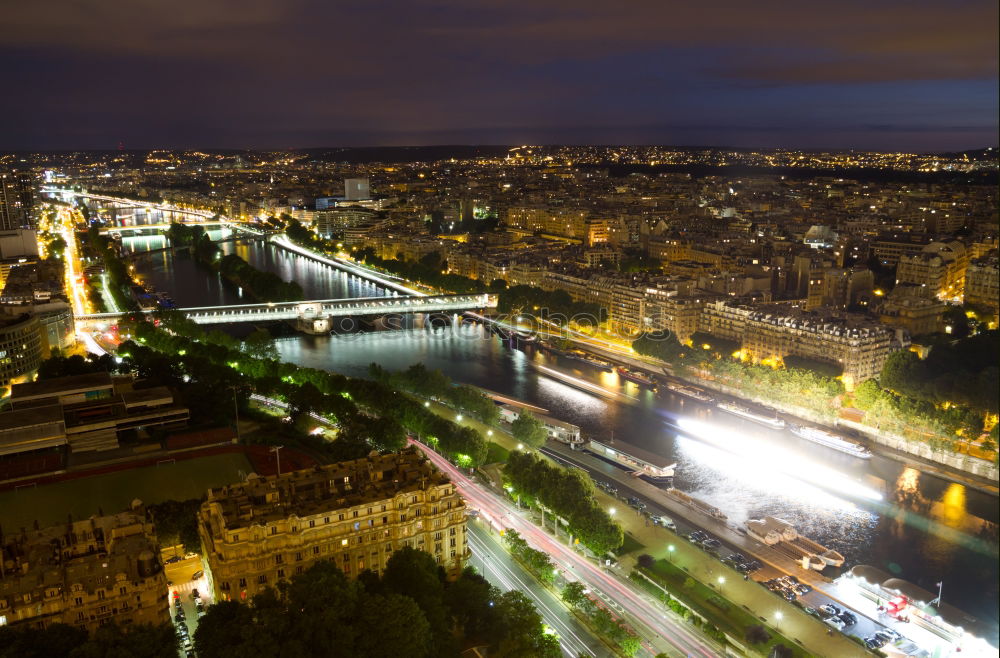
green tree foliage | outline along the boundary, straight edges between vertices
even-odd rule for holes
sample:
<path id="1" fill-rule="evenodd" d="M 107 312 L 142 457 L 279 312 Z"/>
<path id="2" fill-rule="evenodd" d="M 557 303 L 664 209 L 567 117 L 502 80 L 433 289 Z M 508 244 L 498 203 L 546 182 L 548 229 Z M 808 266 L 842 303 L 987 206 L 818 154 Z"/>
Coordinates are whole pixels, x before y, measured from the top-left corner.
<path id="1" fill-rule="evenodd" d="M 69 357 L 55 356 L 43 361 L 40 365 L 38 371 L 38 379 L 42 380 L 60 377 L 101 372 L 115 372 L 117 368 L 113 357 L 107 354 L 99 356 L 89 353 L 86 357 L 79 355 L 73 355 Z"/>
<path id="2" fill-rule="evenodd" d="M 569 321 L 584 322 L 595 325 L 603 321 L 607 312 L 600 304 L 585 302 L 576 302 L 564 291 L 547 291 L 527 285 L 516 285 L 508 288 L 500 293 L 498 299 L 498 312 L 506 314 L 525 314 L 546 318 L 558 324 L 564 324 Z"/>
<path id="3" fill-rule="evenodd" d="M 245 408 L 249 393 L 255 389 L 288 402 L 297 417 L 314 411 L 339 425 L 341 433 L 334 444 L 319 440 L 311 447 L 341 460 L 362 456 L 372 449 L 393 450 L 403 446 L 408 432 L 431 443 L 464 466 L 478 466 L 486 458 L 487 444 L 479 432 L 441 417 L 387 383 L 384 373 L 375 372 L 376 380 L 355 379 L 317 369 L 304 368 L 272 359 L 254 357 L 244 351 L 228 336 L 208 333 L 177 311 L 156 313 L 157 328 L 143 316 L 123 319 L 137 341 L 122 344 L 118 354 L 126 360 L 121 366 L 157 383 L 178 388 L 195 421 L 207 424 L 229 423 L 232 418 L 234 389 L 240 406 Z M 468 406 L 475 397 L 462 392 L 467 387 L 449 387 L 458 390 Z M 481 400 L 493 403 L 476 391 L 482 409 L 488 408 Z"/>
<path id="4" fill-rule="evenodd" d="M 520 495 L 534 499 L 568 521 L 571 531 L 594 553 L 601 556 L 620 547 L 625 539 L 621 527 L 597 504 L 593 484 L 587 475 L 576 469 L 567 469 L 547 462 L 533 453 L 514 451 L 510 455 L 504 469 L 504 477 Z"/>
<path id="5" fill-rule="evenodd" d="M 586 596 L 585 592 L 586 588 L 583 583 L 576 581 L 572 581 L 565 585 L 561 593 L 562 600 L 567 603 L 570 607 L 577 609 L 583 609 L 589 600 Z"/>
<path id="6" fill-rule="evenodd" d="M 506 596 L 469 569 L 454 582 L 447 582 L 431 555 L 407 547 L 392 555 L 382 577 L 368 571 L 352 582 L 330 561 L 319 561 L 307 570 L 254 597 L 249 603 L 225 601 L 209 607 L 194 636 L 196 650 L 201 658 L 240 658 L 247 655 L 277 655 L 293 657 L 322 656 L 332 658 L 454 656 L 465 646 L 487 644 L 499 656 L 553 656 L 539 616 L 526 598 Z"/>
<path id="7" fill-rule="evenodd" d="M 88 636 L 87 631 L 64 624 L 54 624 L 43 629 L 16 624 L 0 626 L 0 658 L 177 658 L 177 639 L 171 624 L 152 626 L 143 624 L 122 628 L 114 624 L 104 625 Z"/>
<path id="8" fill-rule="evenodd" d="M 541 581 L 551 583 L 555 577 L 555 566 L 546 553 L 530 547 L 520 534 L 513 530 L 508 530 L 504 536 L 504 540 L 512 554 L 526 566 Z"/>
<path id="9" fill-rule="evenodd" d="M 530 447 L 536 449 L 544 445 L 547 438 L 547 431 L 542 422 L 526 410 L 522 410 L 519 415 L 513 422 L 511 426 L 511 433 L 517 440 Z"/>
<path id="10" fill-rule="evenodd" d="M 764 626 L 760 625 L 753 625 L 746 628 L 744 635 L 744 639 L 751 644 L 764 644 L 770 640 L 770 634 Z"/>
<path id="11" fill-rule="evenodd" d="M 355 258 L 370 266 L 409 280 L 456 293 L 470 293 L 481 292 L 485 290 L 486 284 L 471 278 L 447 272 L 447 264 L 442 261 L 439 254 L 428 254 L 418 262 L 400 259 L 384 259 L 377 256 L 372 248 L 366 248 L 355 253 Z"/>
<path id="12" fill-rule="evenodd" d="M 257 300 L 264 302 L 298 301 L 305 298 L 301 287 L 296 281 L 286 282 L 274 273 L 261 271 L 253 267 L 236 254 L 229 254 L 221 259 L 218 264 L 219 272 L 232 282 L 250 291 Z"/>
<path id="13" fill-rule="evenodd" d="M 168 500 L 160 503 L 147 506 L 147 511 L 151 516 L 157 529 L 157 533 L 162 545 L 182 544 L 186 552 L 201 552 L 201 546 L 197 526 L 197 514 L 202 501 L 198 499 L 190 499 L 184 501 Z"/>

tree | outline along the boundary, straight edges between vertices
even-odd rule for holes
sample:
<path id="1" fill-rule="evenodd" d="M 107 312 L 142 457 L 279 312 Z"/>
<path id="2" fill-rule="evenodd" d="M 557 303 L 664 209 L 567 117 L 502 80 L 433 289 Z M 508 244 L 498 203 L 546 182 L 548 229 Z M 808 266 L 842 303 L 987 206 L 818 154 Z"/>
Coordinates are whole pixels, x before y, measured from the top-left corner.
<path id="1" fill-rule="evenodd" d="M 277 360 L 279 356 L 274 340 L 268 331 L 261 328 L 257 328 L 243 341 L 242 346 L 243 351 L 255 358 Z"/>
<path id="2" fill-rule="evenodd" d="M 783 644 L 778 643 L 774 645 L 768 655 L 768 658 L 791 658 L 795 655 L 793 649 Z"/>
<path id="3" fill-rule="evenodd" d="M 513 422 L 511 428 L 511 432 L 516 439 L 526 445 L 532 448 L 538 448 L 544 445 L 547 435 L 547 431 L 542 422 L 538 420 L 535 416 L 526 410 L 522 410 L 518 416 Z"/>
<path id="4" fill-rule="evenodd" d="M 647 569 L 652 568 L 655 564 L 655 560 L 652 555 L 646 554 L 641 554 L 637 559 L 637 564 L 641 567 Z"/>
<path id="5" fill-rule="evenodd" d="M 563 601 L 573 608 L 581 608 L 588 599 L 585 594 L 586 587 L 579 581 L 568 582 L 563 589 L 561 594 Z"/>
<path id="6" fill-rule="evenodd" d="M 525 594 L 517 590 L 512 590 L 501 595 L 498 605 L 501 611 L 505 632 L 498 648 L 498 655 L 508 658 L 557 658 L 561 653 L 558 643 L 553 637 L 545 633 L 541 617 Z"/>
<path id="7" fill-rule="evenodd" d="M 65 624 L 57 623 L 40 630 L 26 625 L 0 625 L 0 658 L 48 658 L 56 656 L 68 656 L 73 649 L 83 644 L 87 639 L 87 632 L 77 627 Z"/>
<path id="8" fill-rule="evenodd" d="M 431 631 L 426 617 L 413 599 L 398 594 L 376 595 L 363 596 L 357 616 L 357 627 L 363 630 L 357 634 L 355 649 L 356 655 L 368 658 L 396 658 L 400 656 L 411 656 L 415 658 L 421 658 L 428 655 L 431 643 Z"/>
<path id="9" fill-rule="evenodd" d="M 173 626 L 169 623 L 155 625 L 141 624 L 122 629 L 113 623 L 99 627 L 87 641 L 69 653 L 69 658 L 177 658 L 177 639 Z"/>
<path id="10" fill-rule="evenodd" d="M 758 624 L 749 626 L 747 628 L 744 636 L 746 640 L 752 644 L 762 644 L 767 642 L 771 638 L 770 634 L 764 626 Z"/>

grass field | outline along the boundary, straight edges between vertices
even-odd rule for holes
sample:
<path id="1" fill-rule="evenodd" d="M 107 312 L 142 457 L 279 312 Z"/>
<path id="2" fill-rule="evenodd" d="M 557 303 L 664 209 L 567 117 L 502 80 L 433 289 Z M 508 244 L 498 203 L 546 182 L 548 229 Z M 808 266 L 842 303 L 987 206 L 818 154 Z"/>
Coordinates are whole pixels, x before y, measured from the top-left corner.
<path id="1" fill-rule="evenodd" d="M 36 519 L 43 526 L 64 522 L 71 513 L 75 520 L 87 518 L 101 510 L 106 514 L 124 510 L 136 497 L 146 503 L 155 503 L 170 499 L 184 500 L 203 496 L 207 489 L 238 481 L 252 469 L 243 453 L 229 453 L 110 473 L 0 493 L 0 525 L 9 536 L 23 527 L 30 529 Z"/>

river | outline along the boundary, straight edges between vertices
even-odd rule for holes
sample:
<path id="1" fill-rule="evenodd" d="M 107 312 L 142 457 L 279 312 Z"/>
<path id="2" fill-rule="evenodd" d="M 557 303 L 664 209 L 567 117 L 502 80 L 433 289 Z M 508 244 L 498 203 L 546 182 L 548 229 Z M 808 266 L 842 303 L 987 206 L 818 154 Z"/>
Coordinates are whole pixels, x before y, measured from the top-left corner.
<path id="1" fill-rule="evenodd" d="M 420 361 L 458 381 L 500 392 L 548 409 L 553 416 L 580 426 L 585 434 L 628 442 L 677 461 L 676 486 L 721 508 L 734 524 L 769 513 L 787 519 L 804 534 L 844 554 L 847 566 L 870 564 L 935 592 L 938 581 L 944 581 L 944 600 L 996 625 L 998 586 L 996 524 L 1000 509 L 997 498 L 923 473 L 886 458 L 859 459 L 796 439 L 786 432 L 776 432 L 668 392 L 656 394 L 575 361 L 567 361 L 532 348 L 512 349 L 477 324 L 452 323 L 452 327 L 429 329 L 417 318 L 408 321 L 406 330 L 335 336 L 295 336 L 278 340 L 278 351 L 287 362 L 365 377 L 369 363 L 376 362 L 389 369 L 401 369 Z M 222 244 L 226 253 L 236 253 L 255 266 L 298 281 L 309 298 L 337 298 L 388 294 L 374 285 L 266 243 L 237 241 Z M 249 302 L 237 288 L 182 255 L 164 252 L 136 261 L 139 272 L 183 307 Z M 604 387 L 608 392 L 602 395 L 586 392 L 540 370 L 540 365 Z M 124 247 L 135 252 L 164 246 L 163 237 L 126 237 Z M 703 431 L 705 440 L 685 437 Z M 686 426 L 682 434 L 676 428 L 678 421 Z"/>

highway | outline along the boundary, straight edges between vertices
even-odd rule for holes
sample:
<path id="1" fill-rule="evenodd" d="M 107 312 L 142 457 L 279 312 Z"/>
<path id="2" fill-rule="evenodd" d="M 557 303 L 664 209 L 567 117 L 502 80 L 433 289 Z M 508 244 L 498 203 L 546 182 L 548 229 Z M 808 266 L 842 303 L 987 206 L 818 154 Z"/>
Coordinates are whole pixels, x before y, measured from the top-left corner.
<path id="1" fill-rule="evenodd" d="M 625 616 L 643 640 L 647 650 L 654 653 L 663 652 L 673 656 L 723 656 L 724 651 L 709 639 L 696 633 L 691 627 L 665 613 L 659 603 L 624 579 L 599 567 L 590 560 L 549 535 L 520 513 L 510 502 L 475 482 L 440 455 L 418 442 L 414 442 L 440 470 L 448 474 L 466 501 L 469 508 L 479 510 L 482 519 L 498 528 L 513 528 L 525 538 L 531 546 L 547 553 L 557 566 L 572 577 L 584 583 L 602 599 L 614 603 L 608 606 Z"/>
<path id="2" fill-rule="evenodd" d="M 519 590 L 530 598 L 546 624 L 558 634 L 563 653 L 572 658 L 585 655 L 601 658 L 614 655 L 586 626 L 579 621 L 553 593 L 541 585 L 535 578 L 513 559 L 500 543 L 498 534 L 489 532 L 487 523 L 479 520 L 470 520 L 468 527 L 469 546 L 472 554 L 471 565 L 490 582 L 502 591 Z"/>

